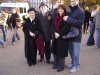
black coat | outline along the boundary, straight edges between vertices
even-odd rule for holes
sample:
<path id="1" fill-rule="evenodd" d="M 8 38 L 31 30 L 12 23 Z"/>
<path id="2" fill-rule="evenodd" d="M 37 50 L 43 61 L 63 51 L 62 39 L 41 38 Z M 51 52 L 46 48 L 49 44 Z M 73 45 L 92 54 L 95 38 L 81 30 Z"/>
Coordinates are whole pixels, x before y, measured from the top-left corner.
<path id="1" fill-rule="evenodd" d="M 43 12 L 38 12 L 38 14 L 37 15 L 40 20 L 41 25 L 40 23 L 41 27 L 41 32 L 40 32 L 43 36 L 45 41 L 50 41 L 51 39 L 51 18 L 49 21 L 48 18 L 50 15 L 48 11 L 44 16 L 42 13 Z"/>
<path id="2" fill-rule="evenodd" d="M 23 24 L 23 30 L 25 38 L 25 57 L 28 58 L 30 57 L 30 55 L 36 54 L 37 49 L 36 44 L 36 39 L 38 34 L 39 28 L 39 23 L 40 23 L 38 19 L 36 18 L 31 22 L 29 18 L 27 18 Z M 30 36 L 29 33 L 30 31 L 34 33 L 36 36 L 34 37 Z"/>
<path id="3" fill-rule="evenodd" d="M 91 17 L 91 12 L 90 12 L 87 10 L 84 11 L 85 15 L 85 22 L 89 22 L 89 21 Z"/>
<path id="4" fill-rule="evenodd" d="M 62 36 L 66 34 L 70 31 L 70 26 L 68 26 L 66 22 L 62 20 L 61 23 L 60 32 L 59 30 L 60 37 L 58 39 L 54 38 L 53 39 L 51 50 L 52 50 L 53 54 L 59 57 L 67 57 L 68 55 L 69 39 L 63 39 Z M 55 29 L 54 27 L 54 32 L 53 33 L 57 31 Z"/>
<path id="5" fill-rule="evenodd" d="M 16 13 L 11 15 L 9 23 L 12 24 L 13 28 L 17 27 L 16 26 L 16 19 L 19 18 L 19 15 Z"/>

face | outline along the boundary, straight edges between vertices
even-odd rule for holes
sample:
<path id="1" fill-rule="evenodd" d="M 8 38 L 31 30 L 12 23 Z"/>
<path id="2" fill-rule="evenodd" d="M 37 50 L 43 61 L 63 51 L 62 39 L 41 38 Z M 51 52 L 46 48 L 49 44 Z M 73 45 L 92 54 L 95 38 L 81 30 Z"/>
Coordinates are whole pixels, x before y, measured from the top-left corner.
<path id="1" fill-rule="evenodd" d="M 12 13 L 16 13 L 16 9 L 12 9 Z"/>
<path id="2" fill-rule="evenodd" d="M 58 12 L 60 15 L 61 17 L 63 15 L 64 11 L 61 7 L 60 9 L 59 7 Z"/>
<path id="3" fill-rule="evenodd" d="M 28 13 L 30 18 L 32 18 L 32 20 L 35 16 L 35 12 L 33 11 L 29 11 L 29 13 Z"/>
<path id="4" fill-rule="evenodd" d="M 46 6 L 41 6 L 40 9 L 43 13 L 46 13 L 48 11 L 48 7 Z"/>
<path id="5" fill-rule="evenodd" d="M 79 0 L 70 0 L 70 5 L 73 7 L 77 5 L 78 3 L 79 5 Z"/>
<path id="6" fill-rule="evenodd" d="M 61 5 L 65 3 L 63 1 L 59 1 L 58 3 L 57 1 L 58 5 Z"/>
<path id="7" fill-rule="evenodd" d="M 59 5 L 63 5 L 64 3 L 64 1 L 57 1 L 55 7 L 56 9 Z"/>

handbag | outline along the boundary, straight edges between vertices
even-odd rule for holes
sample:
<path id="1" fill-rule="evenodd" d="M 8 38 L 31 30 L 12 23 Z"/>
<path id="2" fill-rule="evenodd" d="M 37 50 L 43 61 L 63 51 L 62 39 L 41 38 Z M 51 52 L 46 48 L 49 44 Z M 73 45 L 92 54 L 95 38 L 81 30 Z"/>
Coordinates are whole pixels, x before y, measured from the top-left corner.
<path id="1" fill-rule="evenodd" d="M 62 36 L 63 39 L 67 39 L 77 37 L 79 35 L 79 31 L 78 28 L 77 28 L 73 26 L 72 26 L 70 30 L 67 34 Z"/>

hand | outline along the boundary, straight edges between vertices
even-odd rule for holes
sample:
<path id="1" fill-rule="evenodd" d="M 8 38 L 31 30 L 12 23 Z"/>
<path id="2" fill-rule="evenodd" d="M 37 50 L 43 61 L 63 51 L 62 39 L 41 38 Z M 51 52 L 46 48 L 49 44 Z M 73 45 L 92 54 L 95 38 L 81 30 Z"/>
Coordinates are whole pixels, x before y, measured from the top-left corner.
<path id="1" fill-rule="evenodd" d="M 56 39 L 59 38 L 60 35 L 59 34 L 55 32 L 55 37 Z"/>
<path id="2" fill-rule="evenodd" d="M 63 19 L 65 21 L 67 21 L 68 17 L 69 16 L 64 16 Z"/>
<path id="3" fill-rule="evenodd" d="M 51 16 L 48 16 L 48 20 L 52 19 L 51 18 Z"/>
<path id="4" fill-rule="evenodd" d="M 35 37 L 35 34 L 30 31 L 29 35 L 30 33 L 30 36 Z"/>

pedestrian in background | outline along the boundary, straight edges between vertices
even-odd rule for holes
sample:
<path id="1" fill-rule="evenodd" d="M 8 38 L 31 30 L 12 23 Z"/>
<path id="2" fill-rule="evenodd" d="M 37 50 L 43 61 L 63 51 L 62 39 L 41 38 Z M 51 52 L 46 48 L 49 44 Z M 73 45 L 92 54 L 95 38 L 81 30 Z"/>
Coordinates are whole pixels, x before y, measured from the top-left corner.
<path id="1" fill-rule="evenodd" d="M 14 44 L 19 40 L 20 40 L 19 34 L 18 33 L 18 29 L 16 23 L 17 19 L 21 16 L 19 16 L 18 9 L 17 8 L 13 8 L 12 11 L 12 13 L 10 19 L 10 23 L 12 26 L 13 32 L 12 41 L 12 45 L 16 45 Z"/>
<path id="2" fill-rule="evenodd" d="M 94 18 L 95 27 L 96 33 L 96 45 L 99 49 L 100 47 L 100 11 L 98 11 Z M 100 9 L 100 6 L 99 7 Z"/>
<path id="3" fill-rule="evenodd" d="M 85 19 L 83 31 L 84 34 L 88 33 L 89 22 L 91 17 L 91 12 L 89 11 L 89 7 L 86 7 L 85 12 L 84 10 L 85 15 Z"/>
<path id="4" fill-rule="evenodd" d="M 93 20 L 95 16 L 99 10 L 99 5 L 94 5 L 93 9 L 91 13 L 90 26 L 90 33 L 89 37 L 87 41 L 87 45 L 90 46 L 96 45 L 95 44 L 94 36 L 95 28 L 95 24 Z"/>
<path id="5" fill-rule="evenodd" d="M 3 40 L 6 45 L 7 37 L 8 25 L 7 26 L 8 13 L 8 9 L 5 8 L 2 10 L 2 14 L 0 16 L 0 25 L 3 27 L 1 27 L 3 35 Z"/>

